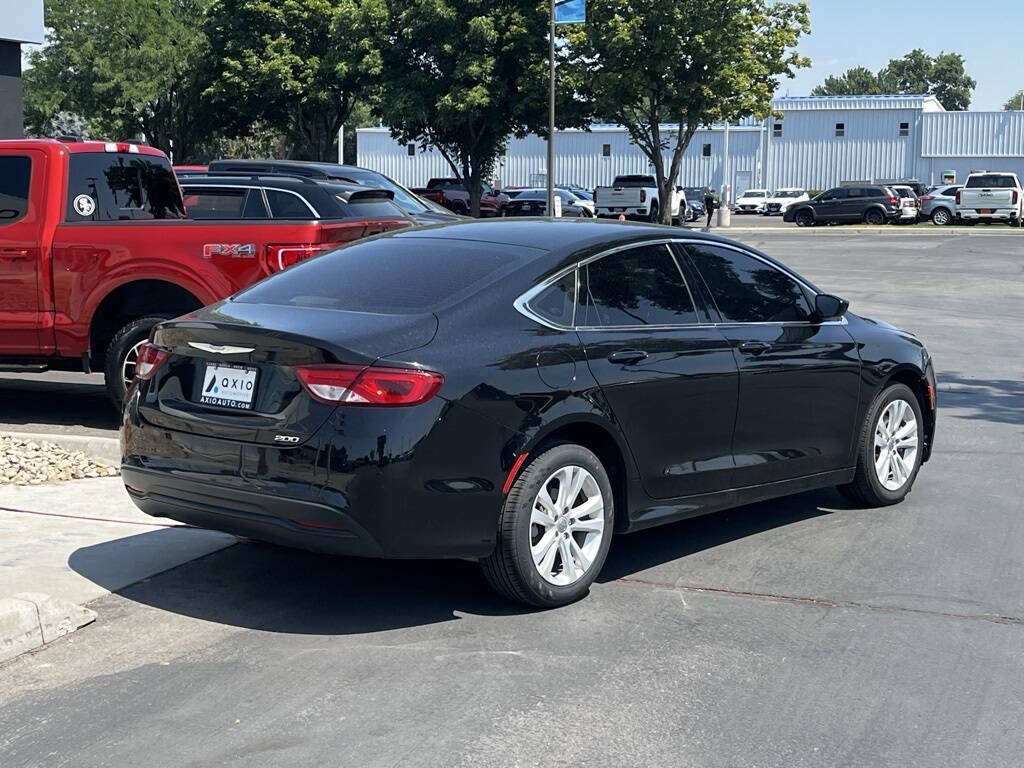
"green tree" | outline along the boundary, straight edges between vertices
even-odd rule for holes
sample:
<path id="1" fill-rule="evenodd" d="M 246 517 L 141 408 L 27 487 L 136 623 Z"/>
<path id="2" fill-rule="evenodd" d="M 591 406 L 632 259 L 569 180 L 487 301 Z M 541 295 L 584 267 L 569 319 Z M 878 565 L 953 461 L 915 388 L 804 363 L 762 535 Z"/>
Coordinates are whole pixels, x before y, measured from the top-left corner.
<path id="1" fill-rule="evenodd" d="M 1012 97 L 1005 102 L 1004 106 L 1004 110 L 1011 111 L 1024 110 L 1024 88 L 1015 93 Z"/>
<path id="2" fill-rule="evenodd" d="M 470 197 L 471 215 L 478 215 L 482 181 L 489 177 L 510 136 L 545 131 L 547 119 L 547 2 L 535 0 L 366 0 L 364 22 L 377 36 L 372 69 L 375 75 L 374 112 L 389 127 L 397 141 L 434 147 L 445 159 L 455 175 L 465 180 Z M 570 109 L 571 96 L 560 111 L 562 126 L 580 114 Z"/>
<path id="3" fill-rule="evenodd" d="M 977 82 L 965 73 L 964 58 L 959 54 L 942 52 L 933 58 L 921 49 L 914 49 L 901 58 L 892 60 L 876 74 L 863 67 L 854 67 L 842 75 L 828 77 L 823 84 L 811 90 L 813 95 L 933 94 L 946 109 L 954 111 L 965 110 L 969 107 L 971 94 Z"/>
<path id="4" fill-rule="evenodd" d="M 772 2 L 761 0 L 589 0 L 587 24 L 572 28 L 568 34 L 572 62 L 568 79 L 575 90 L 592 105 L 594 113 L 611 116 L 628 130 L 631 139 L 652 162 L 662 201 L 671 200 L 684 151 L 701 125 L 753 115 L 764 118 L 771 112 L 770 102 L 782 75 L 792 76 L 795 69 L 810 64 L 794 50 L 801 35 L 809 32 L 808 8 L 805 2 Z M 663 205 L 660 215 L 662 223 L 671 223 L 671 205 Z M 673 127 L 665 133 L 661 127 L 667 123 Z"/>
<path id="5" fill-rule="evenodd" d="M 27 131 L 37 135 L 51 135 L 66 131 L 69 126 L 79 126 L 98 137 L 117 139 L 144 137 L 151 144 L 174 155 L 177 161 L 191 160 L 211 131 L 199 102 L 201 84 L 197 82 L 196 61 L 203 59 L 204 39 L 200 28 L 207 0 L 150 0 L 145 3 L 128 3 L 117 0 L 47 0 L 45 21 L 50 29 L 45 46 L 30 53 L 24 80 Z"/>
<path id="6" fill-rule="evenodd" d="M 872 95 L 885 93 L 884 87 L 878 75 L 865 67 L 857 66 L 838 76 L 828 76 L 822 85 L 817 86 L 811 91 L 811 95 L 816 96 L 841 95 Z"/>
<path id="7" fill-rule="evenodd" d="M 362 62 L 371 51 L 359 31 L 360 8 L 356 0 L 213 0 L 205 27 L 214 56 L 212 66 L 216 76 L 207 91 L 229 133 L 244 133 L 256 120 L 277 128 L 287 135 L 295 158 L 325 160 L 336 158 L 337 132 L 346 120 L 368 79 Z"/>

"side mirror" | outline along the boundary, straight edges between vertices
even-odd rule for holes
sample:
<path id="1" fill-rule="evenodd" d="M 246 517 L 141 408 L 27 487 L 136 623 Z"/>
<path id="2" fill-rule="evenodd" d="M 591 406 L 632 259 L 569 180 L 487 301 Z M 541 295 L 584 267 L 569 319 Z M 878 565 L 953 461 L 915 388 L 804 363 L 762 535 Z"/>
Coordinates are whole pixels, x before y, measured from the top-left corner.
<path id="1" fill-rule="evenodd" d="M 817 321 L 824 321 L 836 319 L 842 317 L 849 308 L 849 302 L 846 300 L 833 295 L 821 293 L 816 295 L 815 300 L 815 313 Z"/>

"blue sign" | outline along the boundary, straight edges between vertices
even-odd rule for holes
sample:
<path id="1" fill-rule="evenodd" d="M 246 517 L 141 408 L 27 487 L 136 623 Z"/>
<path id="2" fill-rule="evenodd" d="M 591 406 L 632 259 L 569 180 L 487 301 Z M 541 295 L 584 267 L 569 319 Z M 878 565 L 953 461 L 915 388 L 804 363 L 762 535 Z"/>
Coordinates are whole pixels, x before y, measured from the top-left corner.
<path id="1" fill-rule="evenodd" d="M 555 24 L 581 23 L 585 22 L 585 0 L 555 0 Z"/>

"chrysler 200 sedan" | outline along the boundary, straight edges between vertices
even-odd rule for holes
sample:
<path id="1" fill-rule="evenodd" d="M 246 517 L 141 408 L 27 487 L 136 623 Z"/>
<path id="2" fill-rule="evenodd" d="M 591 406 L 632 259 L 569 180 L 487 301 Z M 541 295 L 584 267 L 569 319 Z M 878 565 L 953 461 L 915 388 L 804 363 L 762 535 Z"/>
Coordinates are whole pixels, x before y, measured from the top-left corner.
<path id="1" fill-rule="evenodd" d="M 458 557 L 479 560 L 489 583 L 508 598 L 537 606 L 556 606 L 582 597 L 603 566 L 612 536 L 732 506 L 831 485 L 863 505 L 895 504 L 907 495 L 932 448 L 935 425 L 935 377 L 928 351 L 912 334 L 849 312 L 846 304 L 757 250 L 720 238 L 646 224 L 528 219 L 461 223 L 394 232 L 351 245 L 284 271 L 226 300 L 159 326 L 142 352 L 122 423 L 123 477 L 130 496 L 144 512 L 260 540 L 331 553 L 394 558 Z"/>

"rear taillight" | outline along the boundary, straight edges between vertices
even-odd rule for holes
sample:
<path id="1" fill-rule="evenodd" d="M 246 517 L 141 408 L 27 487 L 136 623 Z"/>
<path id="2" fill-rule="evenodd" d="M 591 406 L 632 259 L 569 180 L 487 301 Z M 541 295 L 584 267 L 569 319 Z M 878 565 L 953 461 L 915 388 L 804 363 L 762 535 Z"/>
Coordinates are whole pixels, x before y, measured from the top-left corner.
<path id="1" fill-rule="evenodd" d="M 1018 193 L 1015 189 L 1012 193 L 1012 205 L 1016 205 L 1018 201 Z"/>
<path id="2" fill-rule="evenodd" d="M 646 201 L 646 190 L 642 189 L 640 191 L 640 202 L 642 203 Z"/>
<path id="3" fill-rule="evenodd" d="M 268 272 L 272 273 L 281 271 L 299 262 L 313 257 L 334 246 L 327 244 L 303 244 L 301 245 L 269 245 L 267 248 L 266 265 Z"/>
<path id="4" fill-rule="evenodd" d="M 135 378 L 143 380 L 147 380 L 153 377 L 157 370 L 169 357 L 169 351 L 150 342 L 145 342 L 139 348 L 135 371 Z"/>
<path id="5" fill-rule="evenodd" d="M 899 203 L 899 198 L 895 196 L 890 196 L 889 200 L 890 204 L 894 204 L 894 205 Z"/>
<path id="6" fill-rule="evenodd" d="M 296 367 L 295 371 L 302 385 L 313 398 L 323 403 L 362 406 L 404 406 L 420 404 L 432 398 L 442 386 L 444 379 L 441 374 L 417 369 L 409 369 L 338 364 Z"/>
<path id="7" fill-rule="evenodd" d="M 955 203 L 956 205 L 960 205 L 961 201 L 961 192 L 958 190 L 955 195 Z"/>
<path id="8" fill-rule="evenodd" d="M 918 199 L 923 202 L 926 201 L 930 201 L 934 199 L 934 196 L 930 195 L 925 195 Z"/>

